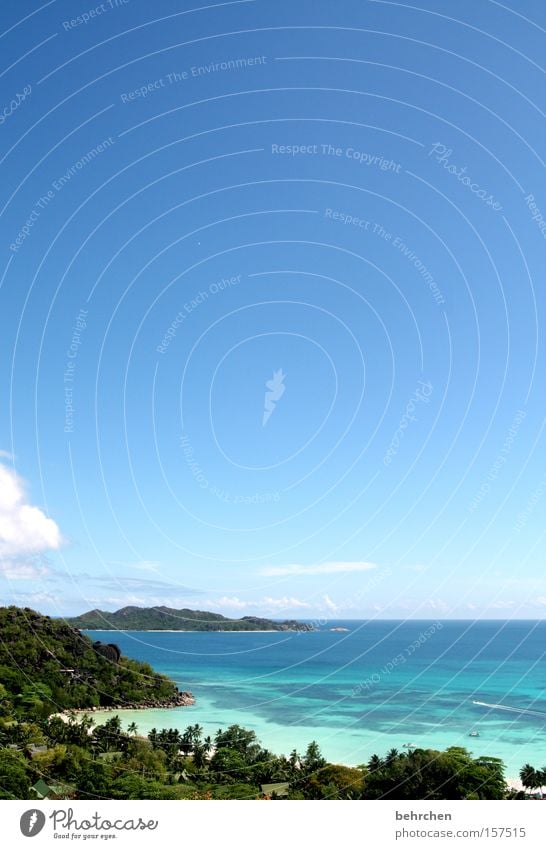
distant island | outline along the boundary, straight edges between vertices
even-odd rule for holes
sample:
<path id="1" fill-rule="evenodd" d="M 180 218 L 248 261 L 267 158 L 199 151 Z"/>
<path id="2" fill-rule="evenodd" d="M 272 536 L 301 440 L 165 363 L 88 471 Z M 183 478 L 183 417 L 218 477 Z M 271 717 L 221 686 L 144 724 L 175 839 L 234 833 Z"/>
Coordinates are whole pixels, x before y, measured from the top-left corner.
<path id="1" fill-rule="evenodd" d="M 220 614 L 204 611 L 185 609 L 174 609 L 163 606 L 149 607 L 127 606 L 113 612 L 94 609 L 79 616 L 65 619 L 69 625 L 80 630 L 99 630 L 170 631 L 201 631 L 206 632 L 225 631 L 315 631 L 312 625 L 294 620 L 278 621 L 252 616 L 247 616 L 237 619 L 230 619 Z"/>

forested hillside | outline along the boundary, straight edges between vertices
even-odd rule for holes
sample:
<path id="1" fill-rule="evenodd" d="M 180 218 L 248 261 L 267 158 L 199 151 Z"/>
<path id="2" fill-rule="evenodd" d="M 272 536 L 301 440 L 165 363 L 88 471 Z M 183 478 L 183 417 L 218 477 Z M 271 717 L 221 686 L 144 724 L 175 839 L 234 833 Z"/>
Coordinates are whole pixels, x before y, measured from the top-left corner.
<path id="1" fill-rule="evenodd" d="M 42 615 L 28 608 L 2 607 L 0 611 L 0 705 L 2 712 L 12 711 L 17 715 L 44 717 L 54 712 L 69 708 L 87 708 L 127 703 L 136 704 L 149 701 L 166 701 L 177 698 L 177 689 L 169 679 L 157 673 L 148 664 L 122 657 L 116 645 L 94 642 L 66 622 Z"/>

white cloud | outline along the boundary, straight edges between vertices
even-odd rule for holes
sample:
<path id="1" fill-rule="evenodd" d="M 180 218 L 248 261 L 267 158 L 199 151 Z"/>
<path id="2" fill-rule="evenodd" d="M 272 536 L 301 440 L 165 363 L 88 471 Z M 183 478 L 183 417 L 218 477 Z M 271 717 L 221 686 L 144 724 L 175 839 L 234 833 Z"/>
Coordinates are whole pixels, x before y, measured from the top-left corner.
<path id="1" fill-rule="evenodd" d="M 149 561 L 145 560 L 134 563 L 129 564 L 129 569 L 135 569 L 140 571 L 151 572 L 156 572 L 159 570 L 160 564 L 158 561 Z"/>
<path id="2" fill-rule="evenodd" d="M 301 609 L 310 607 L 309 603 L 303 601 L 297 598 L 285 596 L 281 598 L 274 598 L 266 597 L 262 603 L 266 608 L 268 607 L 272 609 Z"/>
<path id="3" fill-rule="evenodd" d="M 309 603 L 294 597 L 285 596 L 277 598 L 271 597 L 266 597 L 256 600 L 247 600 L 241 599 L 235 596 L 225 596 L 215 600 L 209 600 L 205 602 L 200 602 L 200 607 L 209 605 L 208 606 L 216 608 L 230 608 L 239 610 L 266 611 L 273 611 L 293 609 L 306 609 L 310 607 Z"/>
<path id="4" fill-rule="evenodd" d="M 341 608 L 331 600 L 331 599 L 326 593 L 323 597 L 323 602 L 326 609 L 330 612 L 335 613 L 339 612 Z"/>
<path id="5" fill-rule="evenodd" d="M 36 573 L 36 569 L 45 568 L 29 564 L 27 558 L 60 548 L 62 541 L 61 533 L 56 523 L 45 515 L 42 510 L 28 503 L 23 484 L 15 472 L 0 463 L 0 557 L 3 561 L 2 572 L 6 577 L 17 578 L 30 578 L 45 574 L 44 571 Z"/>
<path id="6" fill-rule="evenodd" d="M 312 565 L 292 564 L 284 566 L 274 567 L 266 567 L 260 571 L 263 576 L 273 577 L 291 575 L 305 575 L 326 574 L 359 572 L 366 571 L 377 568 L 377 564 L 358 561 L 339 561 Z"/>
<path id="7" fill-rule="evenodd" d="M 47 575 L 49 570 L 42 564 L 37 564 L 30 562 L 5 561 L 0 564 L 0 576 L 12 580 L 33 580 Z"/>
<path id="8" fill-rule="evenodd" d="M 446 613 L 450 611 L 450 606 L 445 600 L 441 599 L 435 599 L 433 598 L 426 601 L 423 605 L 424 608 L 429 608 L 436 612 L 441 613 Z"/>
<path id="9" fill-rule="evenodd" d="M 144 560 L 136 562 L 129 562 L 123 561 L 111 560 L 106 562 L 108 565 L 121 566 L 126 567 L 129 571 L 134 570 L 150 572 L 157 572 L 161 565 L 159 561 Z"/>
<path id="10" fill-rule="evenodd" d="M 61 598 L 50 593 L 46 592 L 31 592 L 27 593 L 14 593 L 13 598 L 15 601 L 26 606 L 30 606 L 46 604 L 58 606 L 61 602 Z"/>

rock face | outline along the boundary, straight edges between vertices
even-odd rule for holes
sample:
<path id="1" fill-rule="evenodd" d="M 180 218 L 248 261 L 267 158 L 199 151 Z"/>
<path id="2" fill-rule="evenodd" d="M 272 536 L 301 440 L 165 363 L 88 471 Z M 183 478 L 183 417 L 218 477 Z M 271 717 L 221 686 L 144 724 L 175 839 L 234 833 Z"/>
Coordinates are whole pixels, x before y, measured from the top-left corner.
<path id="1" fill-rule="evenodd" d="M 130 702 L 123 702 L 105 707 L 94 707 L 86 709 L 81 709 L 73 710 L 74 713 L 88 713 L 96 711 L 137 710 L 159 708 L 173 708 L 185 706 L 191 706 L 195 704 L 195 698 L 191 692 L 187 691 L 177 691 L 172 698 L 163 700 L 155 699 L 149 699 L 138 703 Z"/>
<path id="2" fill-rule="evenodd" d="M 116 663 L 119 662 L 121 656 L 121 652 L 118 646 L 112 643 L 105 644 L 100 641 L 94 641 L 93 646 L 94 650 L 102 656 L 111 661 Z"/>

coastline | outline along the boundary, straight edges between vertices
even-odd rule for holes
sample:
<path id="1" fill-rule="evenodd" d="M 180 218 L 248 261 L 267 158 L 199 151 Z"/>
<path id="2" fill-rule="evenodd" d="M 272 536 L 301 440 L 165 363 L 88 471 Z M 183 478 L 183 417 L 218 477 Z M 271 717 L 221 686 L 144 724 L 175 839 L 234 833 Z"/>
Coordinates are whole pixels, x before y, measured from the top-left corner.
<path id="1" fill-rule="evenodd" d="M 179 691 L 175 696 L 168 700 L 150 700 L 140 703 L 127 702 L 122 705 L 100 706 L 94 706 L 86 708 L 70 708 L 53 715 L 66 719 L 75 714 L 88 714 L 108 712 L 120 712 L 140 710 L 171 709 L 193 706 L 196 702 L 195 698 L 191 692 L 187 691 Z"/>
<path id="2" fill-rule="evenodd" d="M 288 629 L 284 630 L 278 629 L 270 629 L 264 630 L 252 629 L 220 629 L 210 630 L 188 629 L 136 629 L 132 628 L 122 629 L 98 629 L 100 628 L 86 629 L 77 629 L 85 633 L 180 633 L 203 634 L 211 634 L 218 633 L 227 634 L 231 633 L 236 634 L 265 634 L 280 633 L 284 634 L 289 633 L 311 633 L 316 632 L 316 629 L 312 630 L 301 629 Z"/>
<path id="3" fill-rule="evenodd" d="M 316 631 L 312 641 L 255 634 L 253 639 L 232 639 L 223 633 L 211 632 L 207 638 L 184 633 L 181 638 L 171 633 L 148 635 L 136 633 L 96 634 L 96 639 L 117 642 L 124 654 L 141 659 L 195 693 L 197 704 L 189 711 L 131 710 L 121 704 L 119 715 L 124 725 L 134 720 L 143 734 L 154 726 L 183 728 L 197 721 L 211 736 L 218 728 L 236 724 L 252 729 L 271 751 L 284 754 L 295 748 L 302 752 L 311 740 L 317 740 L 328 762 L 353 765 L 365 762 L 372 754 L 388 752 L 392 748 L 402 749 L 409 740 L 421 747 L 443 751 L 452 746 L 462 746 L 477 756 L 502 758 L 511 787 L 518 789 L 517 779 L 524 762 L 533 763 L 538 735 L 546 731 L 546 718 L 522 712 L 540 697 L 540 688 L 528 681 L 515 685 L 528 666 L 528 656 L 539 658 L 541 650 L 533 625 L 512 623 L 498 635 L 496 624 L 476 623 L 462 649 L 452 650 L 462 630 L 466 635 L 468 627 L 459 623 L 447 624 L 435 637 L 438 653 L 450 648 L 444 665 L 428 666 L 425 650 L 415 652 L 406 662 L 392 669 L 389 661 L 397 649 L 420 635 L 421 623 L 407 623 L 394 638 L 388 623 L 355 625 L 350 635 Z M 499 656 L 507 656 L 514 641 L 524 641 L 527 653 L 491 681 L 486 677 Z M 489 650 L 483 665 L 466 663 L 472 655 L 472 645 L 490 645 L 492 637 L 495 649 Z M 473 699 L 520 708 L 520 713 L 475 705 Z M 111 711 L 95 716 L 98 723 L 114 715 Z M 361 655 L 366 659 L 354 666 L 346 663 Z M 319 661 L 315 659 L 315 646 L 324 651 Z M 414 680 L 424 667 L 425 674 L 416 686 Z M 480 737 L 469 737 L 469 731 L 479 729 Z M 345 620 L 335 620 L 335 626 L 346 627 Z M 393 643 L 381 643 L 384 636 Z M 325 684 L 324 672 L 331 676 Z"/>

